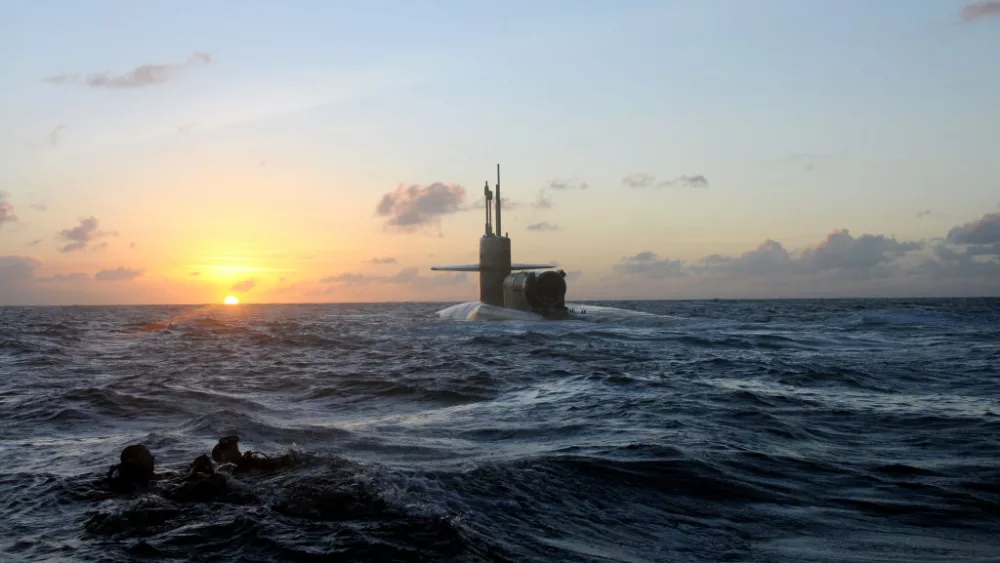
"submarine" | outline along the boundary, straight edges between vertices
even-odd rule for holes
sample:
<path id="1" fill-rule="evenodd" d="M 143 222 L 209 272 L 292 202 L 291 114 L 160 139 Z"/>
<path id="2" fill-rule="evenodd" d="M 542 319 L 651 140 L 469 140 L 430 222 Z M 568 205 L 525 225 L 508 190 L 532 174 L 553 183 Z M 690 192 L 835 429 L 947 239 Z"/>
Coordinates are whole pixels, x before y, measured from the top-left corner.
<path id="1" fill-rule="evenodd" d="M 551 264 L 511 263 L 511 239 L 501 230 L 502 208 L 500 193 L 500 167 L 498 163 L 497 170 L 495 209 L 495 232 L 492 218 L 494 211 L 494 198 L 487 179 L 484 187 L 485 207 L 485 233 L 479 240 L 479 264 L 440 266 L 431 266 L 432 271 L 479 272 L 480 300 L 482 304 L 538 314 L 545 318 L 554 320 L 570 318 L 570 312 L 565 302 L 567 288 L 565 272 Z"/>

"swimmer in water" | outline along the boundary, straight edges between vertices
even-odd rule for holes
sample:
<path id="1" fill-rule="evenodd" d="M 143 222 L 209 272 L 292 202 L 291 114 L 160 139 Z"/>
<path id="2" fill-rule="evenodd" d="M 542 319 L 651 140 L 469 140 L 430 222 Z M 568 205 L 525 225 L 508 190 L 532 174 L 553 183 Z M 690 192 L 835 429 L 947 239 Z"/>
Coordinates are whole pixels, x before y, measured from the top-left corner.
<path id="1" fill-rule="evenodd" d="M 156 477 L 155 470 L 155 457 L 142 443 L 125 447 L 120 455 L 120 463 L 112 466 L 107 473 L 107 479 L 115 490 L 132 490 L 138 487 L 148 486 Z"/>

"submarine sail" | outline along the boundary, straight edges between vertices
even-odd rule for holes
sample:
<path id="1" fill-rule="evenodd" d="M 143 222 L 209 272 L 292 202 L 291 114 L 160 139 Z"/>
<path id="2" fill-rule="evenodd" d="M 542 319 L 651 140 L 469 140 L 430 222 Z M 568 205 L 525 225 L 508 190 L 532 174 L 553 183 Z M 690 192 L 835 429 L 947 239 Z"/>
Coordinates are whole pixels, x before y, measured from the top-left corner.
<path id="1" fill-rule="evenodd" d="M 564 270 L 550 270 L 556 266 L 551 264 L 517 263 L 511 262 L 511 240 L 501 229 L 501 221 L 500 176 L 498 163 L 497 173 L 495 215 L 496 233 L 493 228 L 493 194 L 487 181 L 484 187 L 485 209 L 485 233 L 480 239 L 479 264 L 432 266 L 431 270 L 442 271 L 479 272 L 480 284 L 480 302 L 489 305 L 532 312 L 551 318 L 563 316 L 568 310 L 565 304 L 566 276 Z M 525 270 L 547 270 L 540 273 Z"/>

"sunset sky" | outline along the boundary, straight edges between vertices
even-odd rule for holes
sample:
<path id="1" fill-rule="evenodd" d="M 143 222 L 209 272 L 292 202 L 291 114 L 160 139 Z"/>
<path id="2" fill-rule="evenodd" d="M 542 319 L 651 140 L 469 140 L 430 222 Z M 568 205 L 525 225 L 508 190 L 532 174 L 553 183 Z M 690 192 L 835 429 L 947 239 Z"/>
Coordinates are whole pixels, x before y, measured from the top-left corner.
<path id="1" fill-rule="evenodd" d="M 568 300 L 635 298 L 1000 295 L 1000 71 L 1000 3 L 935 0 L 705 0 L 615 1 L 127 2 L 6 0 L 0 11 L 0 304 L 220 303 L 229 294 L 245 302 L 471 300 L 479 296 L 474 275 L 429 271 L 431 265 L 475 262 L 483 229 L 482 188 L 501 164 L 504 222 L 517 262 L 555 261 L 570 274 Z"/>

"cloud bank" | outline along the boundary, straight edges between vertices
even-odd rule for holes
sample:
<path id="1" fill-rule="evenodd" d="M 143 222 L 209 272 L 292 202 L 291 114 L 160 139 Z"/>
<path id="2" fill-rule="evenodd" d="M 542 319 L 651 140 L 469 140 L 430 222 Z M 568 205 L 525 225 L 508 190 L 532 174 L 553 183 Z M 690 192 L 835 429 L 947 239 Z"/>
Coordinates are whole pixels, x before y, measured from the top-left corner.
<path id="1" fill-rule="evenodd" d="M 194 52 L 185 61 L 174 63 L 140 65 L 134 69 L 122 74 L 118 74 L 108 71 L 84 75 L 76 74 L 60 74 L 44 78 L 45 82 L 56 84 L 79 83 L 91 88 L 124 89 L 132 89 L 158 85 L 165 83 L 183 71 L 189 68 L 210 64 L 212 60 L 210 55 L 200 52 Z"/>
<path id="2" fill-rule="evenodd" d="M 953 227 L 943 239 L 901 240 L 882 234 L 862 234 L 856 237 L 847 229 L 834 229 L 817 244 L 791 252 L 776 240 L 766 239 L 755 248 L 737 256 L 711 255 L 690 262 L 662 257 L 648 250 L 622 258 L 612 266 L 613 273 L 625 279 L 663 282 L 669 278 L 689 279 L 703 288 L 707 282 L 717 283 L 715 287 L 744 288 L 759 281 L 774 297 L 807 291 L 820 285 L 838 290 L 867 283 L 869 288 L 896 288 L 895 292 L 908 287 L 924 287 L 938 293 L 953 280 L 979 280 L 982 285 L 962 287 L 992 295 L 1000 293 L 1000 213 L 987 213 L 977 220 Z"/>

